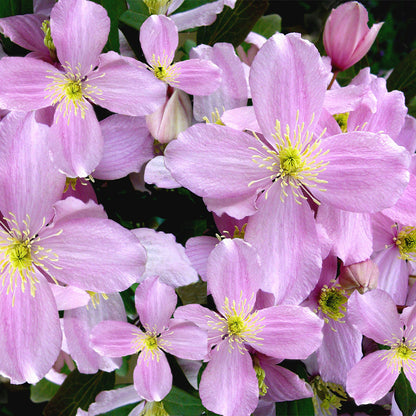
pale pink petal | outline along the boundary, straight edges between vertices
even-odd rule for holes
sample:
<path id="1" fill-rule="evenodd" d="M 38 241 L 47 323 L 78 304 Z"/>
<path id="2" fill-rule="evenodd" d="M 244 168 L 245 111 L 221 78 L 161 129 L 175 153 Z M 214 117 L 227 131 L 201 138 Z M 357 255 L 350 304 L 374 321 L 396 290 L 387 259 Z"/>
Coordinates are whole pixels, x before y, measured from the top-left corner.
<path id="1" fill-rule="evenodd" d="M 240 220 L 256 213 L 257 212 L 257 208 L 255 203 L 256 195 L 250 194 L 248 195 L 244 195 L 240 197 L 220 198 L 209 198 L 205 197 L 203 200 L 207 207 L 208 211 L 212 211 L 214 213 L 219 216 L 228 215 Z"/>
<path id="2" fill-rule="evenodd" d="M 82 307 L 87 305 L 91 299 L 89 294 L 85 291 L 81 289 L 71 286 L 62 286 L 54 284 L 49 284 L 57 305 L 57 310 L 67 310 Z"/>
<path id="3" fill-rule="evenodd" d="M 85 118 L 79 115 L 71 115 L 68 119 L 60 113 L 59 106 L 55 113 L 55 123 L 52 125 L 49 136 L 49 145 L 52 153 L 51 156 L 55 165 L 58 169 L 69 177 L 85 177 L 91 174 L 101 159 L 103 152 L 103 138 L 97 118 L 91 104 L 86 103 L 87 108 L 85 112 Z"/>
<path id="4" fill-rule="evenodd" d="M 265 399 L 275 402 L 279 402 L 296 400 L 314 396 L 310 386 L 296 374 L 285 368 L 276 364 L 276 360 L 267 357 L 259 356 L 259 361 L 260 367 L 264 370 L 266 375 L 264 381 L 265 384 L 268 388 Z"/>
<path id="5" fill-rule="evenodd" d="M 319 118 L 320 113 L 324 100 L 325 92 L 329 81 L 327 72 L 321 60 L 320 54 L 313 44 L 301 38 L 299 34 L 293 34 L 285 35 L 277 33 L 268 40 L 257 54 L 252 64 L 250 72 L 250 87 L 254 106 L 258 122 L 264 135 L 269 138 L 275 133 L 276 119 L 280 122 L 282 132 L 286 130 L 286 125 L 290 126 L 291 132 L 298 125 L 305 123 L 305 130 L 313 131 L 314 125 Z"/>
<path id="6" fill-rule="evenodd" d="M 259 254 L 266 279 L 263 289 L 274 294 L 276 298 L 276 303 L 297 304 L 306 298 L 318 281 L 321 268 L 321 246 L 317 244 L 319 240 L 315 225 L 314 214 L 307 203 L 298 204 L 290 191 L 283 203 L 280 199 L 280 185 L 272 187 L 268 193 L 268 197 L 263 202 L 257 213 L 249 218 L 244 238 L 253 245 Z"/>
<path id="7" fill-rule="evenodd" d="M 172 374 L 166 357 L 164 353 L 159 350 L 153 355 L 149 351 L 147 354 L 144 352 L 140 353 L 133 376 L 135 388 L 139 395 L 149 401 L 160 401 L 170 392 L 172 385 Z"/>
<path id="8" fill-rule="evenodd" d="M 405 119 L 405 123 L 402 128 L 399 134 L 395 139 L 396 143 L 407 148 L 412 154 L 416 151 L 416 119 L 410 115 L 406 115 Z"/>
<path id="9" fill-rule="evenodd" d="M 139 172 L 144 163 L 153 157 L 153 141 L 146 126 L 146 122 L 144 117 L 134 117 L 114 114 L 101 121 L 100 124 L 104 140 L 104 144 L 103 157 L 93 173 L 94 178 L 108 180 L 119 179 L 127 175 L 132 172 Z"/>
<path id="10" fill-rule="evenodd" d="M 260 130 L 253 107 L 251 106 L 249 107 L 243 107 L 231 109 L 224 112 L 221 117 L 221 121 L 226 125 L 234 129 L 243 131 L 246 130 L 250 130 L 255 132 L 259 132 Z"/>
<path id="11" fill-rule="evenodd" d="M 394 221 L 381 213 L 371 214 L 372 229 L 373 235 L 373 244 L 375 253 L 382 250 L 386 250 L 386 246 L 393 247 L 394 245 L 394 239 L 392 238 L 396 237 L 398 229 L 394 224 Z M 398 249 L 396 252 L 397 256 L 399 255 Z"/>
<path id="12" fill-rule="evenodd" d="M 6 217 L 12 220 L 9 213 L 13 215 L 21 230 L 29 228 L 34 236 L 44 223 L 48 223 L 53 215 L 52 205 L 61 198 L 65 182 L 65 177 L 57 171 L 50 160 L 48 154 L 47 138 L 49 127 L 35 122 L 35 113 L 10 112 L 2 121 L 0 125 L 0 143 L 2 151 L 0 155 L 0 209 Z M 28 227 L 23 223 L 28 221 Z"/>
<path id="13" fill-rule="evenodd" d="M 84 181 L 80 179 L 76 181 L 75 186 L 75 190 L 71 184 L 64 192 L 62 198 L 65 199 L 72 197 L 77 199 L 83 202 L 87 203 L 91 201 L 98 203 L 96 194 L 94 189 L 90 181 Z"/>
<path id="14" fill-rule="evenodd" d="M 53 295 L 46 280 L 38 273 L 35 277 L 39 280 L 36 284 L 36 293 L 32 296 L 29 286 L 25 286 L 25 291 L 21 293 L 20 284 L 7 294 L 7 285 L 2 286 L 0 294 L 0 347 L 1 351 L 0 358 L 0 373 L 9 378 L 13 384 L 21 384 L 25 382 L 33 384 L 41 380 L 51 368 L 57 358 L 61 348 L 62 338 L 58 312 Z M 4 275 L 2 279 L 8 280 L 8 276 Z"/>
<path id="15" fill-rule="evenodd" d="M 358 132 L 340 134 L 322 141 L 320 147 L 323 152 L 328 151 L 326 158 L 329 163 L 323 172 L 319 173 L 319 179 L 328 181 L 321 186 L 327 191 L 323 192 L 317 188 L 312 189 L 314 196 L 320 200 L 341 209 L 356 212 L 375 212 L 393 205 L 404 191 L 409 181 L 408 167 L 410 162 L 410 154 L 402 147 L 398 147 L 388 135 L 356 131 Z"/>
<path id="16" fill-rule="evenodd" d="M 402 325 L 397 312 L 396 305 L 389 294 L 378 288 L 361 295 L 355 290 L 349 299 L 348 304 L 348 321 L 351 323 L 364 335 L 383 345 L 394 343 L 396 339 L 401 339 L 401 333 Z"/>
<path id="17" fill-rule="evenodd" d="M 99 322 L 108 320 L 123 321 L 127 320 L 123 302 L 121 296 L 117 293 L 106 295 L 107 299 L 99 295 L 99 301 L 94 304 L 90 302 L 87 307 L 83 307 L 69 310 L 64 312 L 64 330 L 68 349 L 72 359 L 76 362 L 78 370 L 82 373 L 89 374 L 95 373 L 99 370 L 110 372 L 120 367 L 122 363 L 121 358 L 113 358 L 102 356 L 92 349 L 90 345 L 90 334 L 92 330 Z"/>
<path id="18" fill-rule="evenodd" d="M 374 403 L 379 400 L 387 394 L 393 385 L 399 374 L 400 370 L 394 366 L 388 367 L 386 360 L 382 358 L 386 355 L 386 351 L 377 351 L 366 356 L 357 364 L 356 364 L 348 374 L 346 386 L 346 391 L 355 401 L 359 405 L 369 403 Z"/>
<path id="19" fill-rule="evenodd" d="M 81 200 L 74 197 L 68 197 L 63 200 L 57 201 L 54 205 L 55 214 L 54 219 L 54 224 L 64 219 L 67 220 L 78 218 L 90 218 L 92 217 L 106 219 L 108 218 L 103 206 L 92 200 L 85 202 Z"/>
<path id="20" fill-rule="evenodd" d="M 413 392 L 416 390 L 416 372 L 415 355 L 416 355 L 414 351 L 413 352 L 412 357 L 408 359 L 403 361 L 403 369 L 404 373 L 412 388 Z"/>
<path id="21" fill-rule="evenodd" d="M 148 162 L 145 167 L 145 171 L 144 176 L 145 182 L 149 184 L 154 184 L 158 187 L 166 189 L 174 189 L 182 186 L 172 177 L 171 172 L 167 168 L 165 164 L 165 157 L 160 155 L 155 157 Z"/>
<path id="22" fill-rule="evenodd" d="M 52 254 L 42 262 L 50 274 L 60 281 L 86 290 L 109 293 L 126 289 L 138 280 L 143 272 L 146 256 L 145 251 L 135 236 L 130 231 L 113 221 L 100 218 L 90 217 L 86 218 L 64 219 L 56 223 L 54 227 L 48 227 L 40 232 L 38 236 L 42 239 L 47 237 L 47 246 L 58 259 L 55 263 Z"/>
<path id="23" fill-rule="evenodd" d="M 331 321 L 323 326 L 323 334 L 324 338 L 321 346 L 317 351 L 317 356 L 320 374 L 324 380 L 336 383 L 341 385 L 345 385 L 347 374 L 351 369 L 362 357 L 362 336 L 360 332 L 352 327 L 349 323 L 343 323 L 336 321 Z"/>
<path id="24" fill-rule="evenodd" d="M 166 85 L 155 78 L 152 73 L 136 64 L 131 63 L 128 59 L 117 54 L 112 51 L 99 56 L 99 71 L 88 77 L 89 84 L 97 89 L 91 95 L 97 104 L 113 112 L 133 116 L 141 116 L 149 114 L 155 111 L 158 107 L 164 103 L 166 94 Z"/>
<path id="25" fill-rule="evenodd" d="M 185 250 L 186 254 L 190 261 L 193 267 L 198 273 L 202 280 L 207 281 L 206 270 L 207 260 L 209 255 L 213 249 L 219 242 L 217 238 L 208 236 L 198 236 L 189 238 L 186 243 Z"/>
<path id="26" fill-rule="evenodd" d="M 140 44 L 147 62 L 153 66 L 168 66 L 173 60 L 176 49 L 178 45 L 178 30 L 174 22 L 169 18 L 163 15 L 151 15 L 142 25 L 140 29 Z M 160 65 L 158 65 L 158 59 L 160 59 Z"/>
<path id="27" fill-rule="evenodd" d="M 86 74 L 98 64 L 98 57 L 106 43 L 110 29 L 110 20 L 105 9 L 96 3 L 85 0 L 67 0 L 59 2 L 52 8 L 50 20 L 51 33 L 59 60 L 63 64 L 69 64 L 73 70 L 78 67 L 82 75 Z"/>
<path id="28" fill-rule="evenodd" d="M 184 286 L 189 284 L 194 283 L 198 280 L 197 272 L 195 271 L 185 253 L 185 249 L 181 244 L 177 243 L 174 235 L 162 232 L 156 232 L 154 229 L 140 228 L 132 231 L 144 247 L 147 253 L 146 269 L 140 280 L 143 280 L 149 277 L 157 276 L 162 283 L 170 285 L 174 287 Z"/>
<path id="29" fill-rule="evenodd" d="M 343 113 L 352 111 L 357 109 L 362 100 L 365 95 L 369 94 L 369 87 L 366 85 L 349 85 L 344 87 L 338 88 L 332 88 L 331 90 L 327 90 L 325 94 L 324 104 L 324 108 L 331 114 Z M 354 129 L 350 129 L 351 132 Z"/>
<path id="30" fill-rule="evenodd" d="M 201 361 L 184 359 L 176 357 L 176 360 L 188 381 L 195 390 L 198 390 L 198 375 L 203 363 Z"/>
<path id="31" fill-rule="evenodd" d="M 150 277 L 143 281 L 137 288 L 135 294 L 135 303 L 137 312 L 141 323 L 146 330 L 158 333 L 162 332 L 168 327 L 169 321 L 176 307 L 177 297 L 174 288 L 163 283 L 161 283 L 157 277 Z"/>
<path id="32" fill-rule="evenodd" d="M 90 345 L 95 351 L 104 356 L 113 357 L 120 357 L 135 354 L 138 350 L 135 340 L 139 337 L 143 337 L 144 335 L 140 329 L 130 323 L 118 321 L 113 321 L 109 320 L 100 322 L 92 329 L 90 339 Z"/>
<path id="33" fill-rule="evenodd" d="M 123 387 L 112 390 L 108 390 L 100 392 L 95 399 L 95 401 L 89 406 L 88 411 L 88 416 L 94 416 L 102 414 L 131 403 L 135 403 L 144 399 L 138 394 L 133 385 Z"/>
<path id="34" fill-rule="evenodd" d="M 249 312 L 254 306 L 256 294 L 261 285 L 263 276 L 261 271 L 259 259 L 256 252 L 251 246 L 242 239 L 223 239 L 212 251 L 207 262 L 207 273 L 208 289 L 212 295 L 218 310 L 221 314 L 226 314 L 225 303 L 227 298 L 230 308 L 235 301 L 238 310 L 239 304 L 245 303 L 245 311 Z"/>
<path id="35" fill-rule="evenodd" d="M 2 81 L 0 84 L 0 108 L 12 110 L 30 111 L 46 107 L 51 104 L 50 98 L 47 98 L 46 88 L 51 83 L 50 76 L 57 75 L 61 75 L 60 71 L 50 64 L 37 59 L 26 57 L 5 57 L 0 60 L 0 78 Z"/>
<path id="36" fill-rule="evenodd" d="M 0 19 L 0 30 L 3 35 L 11 40 L 12 42 L 17 44 L 28 50 L 40 52 L 45 58 L 49 58 L 49 51 L 44 42 L 44 34 L 41 28 L 43 21 L 47 18 L 43 15 L 37 14 L 27 14 L 25 15 L 18 15 L 7 17 Z"/>
<path id="37" fill-rule="evenodd" d="M 246 342 L 261 353 L 277 358 L 294 359 L 305 359 L 321 345 L 323 336 L 322 333 L 323 321 L 314 313 L 308 308 L 297 306 L 286 306 L 281 305 L 263 309 L 256 312 L 259 319 L 261 319 L 261 325 L 264 326 L 257 334 L 260 340 Z"/>
<path id="38" fill-rule="evenodd" d="M 160 346 L 167 352 L 175 356 L 182 358 L 194 360 L 201 360 L 205 358 L 208 352 L 207 341 L 207 333 L 195 324 L 177 319 L 172 319 L 169 324 L 169 329 L 160 336 L 160 340 L 167 343 Z"/>
<path id="39" fill-rule="evenodd" d="M 222 415 L 246 416 L 252 413 L 257 406 L 259 393 L 258 382 L 253 366 L 251 356 L 245 349 L 233 348 L 230 347 L 228 341 L 222 341 L 213 352 L 212 357 L 202 375 L 199 387 L 199 392 L 203 405 L 209 410 Z"/>

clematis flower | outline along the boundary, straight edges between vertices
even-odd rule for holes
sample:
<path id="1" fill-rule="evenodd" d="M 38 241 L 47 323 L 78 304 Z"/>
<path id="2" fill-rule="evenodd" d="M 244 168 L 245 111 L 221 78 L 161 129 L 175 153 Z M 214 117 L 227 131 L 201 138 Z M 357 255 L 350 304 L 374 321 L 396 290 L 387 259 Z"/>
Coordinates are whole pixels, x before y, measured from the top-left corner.
<path id="1" fill-rule="evenodd" d="M 55 112 L 50 144 L 54 161 L 60 170 L 70 177 L 84 177 L 89 175 L 98 164 L 103 154 L 103 137 L 92 104 L 97 104 L 113 112 L 134 116 L 144 115 L 153 112 L 163 103 L 165 88 L 155 81 L 152 74 L 132 63 L 131 58 L 123 58 L 114 52 L 100 54 L 107 40 L 110 27 L 110 21 L 104 8 L 89 0 L 61 0 L 52 8 L 50 20 L 50 32 L 60 65 L 59 68 L 47 62 L 30 57 L 11 57 L 0 59 L 0 76 L 2 80 L 0 88 L 0 108 L 28 111 L 55 105 Z"/>
<path id="2" fill-rule="evenodd" d="M 208 364 L 202 375 L 199 390 L 202 402 L 207 409 L 225 416 L 250 415 L 257 406 L 259 398 L 259 382 L 250 353 L 252 349 L 257 352 L 273 358 L 286 358 L 290 359 L 305 358 L 318 348 L 321 342 L 321 330 L 323 322 L 312 312 L 306 308 L 295 306 L 274 306 L 254 311 L 256 295 L 261 283 L 261 269 L 256 252 L 249 244 L 238 238 L 223 240 L 214 248 L 209 257 L 207 267 L 208 290 L 212 294 L 218 313 L 198 305 L 186 305 L 178 308 L 175 313 L 175 318 L 186 319 L 197 323 L 208 332 L 209 346 L 211 350 Z M 277 374 L 269 374 L 272 381 Z"/>
<path id="3" fill-rule="evenodd" d="M 135 305 L 144 331 L 134 325 L 125 322 L 111 321 L 104 321 L 95 326 L 91 334 L 91 345 L 100 354 L 112 357 L 119 357 L 140 352 L 133 377 L 135 387 L 139 395 L 149 401 L 160 401 L 168 394 L 172 386 L 172 374 L 164 351 L 179 357 L 196 360 L 203 359 L 207 353 L 207 341 L 205 332 L 198 328 L 195 324 L 176 319 L 170 319 L 176 307 L 177 297 L 173 288 L 159 282 L 157 276 L 146 280 L 140 284 L 136 290 Z"/>
<path id="4" fill-rule="evenodd" d="M 209 124 L 196 124 L 180 134 L 177 140 L 169 143 L 165 151 L 165 163 L 178 183 L 204 198 L 207 208 L 219 215 L 225 213 L 239 219 L 250 215 L 244 238 L 255 247 L 261 257 L 262 265 L 268 277 L 264 289 L 275 294 L 277 304 L 281 301 L 296 304 L 306 298 L 318 281 L 321 267 L 321 251 L 313 213 L 307 200 L 319 205 L 324 202 L 341 209 L 357 212 L 375 212 L 393 205 L 403 192 L 409 180 L 410 155 L 404 148 L 397 146 L 388 135 L 359 131 L 315 138 L 314 133 L 322 108 L 330 74 L 314 45 L 295 34 L 276 34 L 268 40 L 257 54 L 251 66 L 250 85 L 254 108 L 261 135 L 253 135 L 224 126 Z"/>
<path id="5" fill-rule="evenodd" d="M 334 71 L 343 71 L 358 62 L 368 51 L 372 45 L 383 23 L 374 24 L 370 30 L 367 25 L 368 19 L 368 13 L 364 6 L 358 2 L 354 1 L 350 1 L 342 4 L 332 11 L 327 20 L 324 28 L 323 41 L 325 49 L 331 60 Z"/>
<path id="6" fill-rule="evenodd" d="M 50 285 L 70 285 L 85 290 L 109 293 L 124 290 L 137 281 L 144 269 L 145 251 L 133 234 L 116 223 L 103 217 L 100 209 L 94 209 L 71 197 L 61 200 L 66 177 L 59 173 L 51 163 L 47 150 L 47 138 L 49 127 L 36 122 L 34 113 L 11 112 L 0 122 L 0 210 L 2 214 L 0 222 L 0 314 L 2 318 L 0 322 L 0 373 L 16 384 L 26 382 L 35 383 L 50 370 L 61 349 L 62 337 L 57 306 Z M 113 250 L 121 243 L 123 249 Z"/>
<path id="7" fill-rule="evenodd" d="M 390 390 L 402 370 L 410 383 L 412 389 L 416 392 L 415 364 L 416 360 L 416 305 L 404 309 L 400 316 L 397 311 L 396 305 L 390 295 L 382 290 L 376 289 L 361 295 L 355 291 L 349 300 L 350 320 L 364 336 L 390 348 L 375 351 L 366 356 L 350 370 L 348 374 L 346 388 L 350 396 L 354 398 L 357 404 L 373 403 L 385 396 Z"/>

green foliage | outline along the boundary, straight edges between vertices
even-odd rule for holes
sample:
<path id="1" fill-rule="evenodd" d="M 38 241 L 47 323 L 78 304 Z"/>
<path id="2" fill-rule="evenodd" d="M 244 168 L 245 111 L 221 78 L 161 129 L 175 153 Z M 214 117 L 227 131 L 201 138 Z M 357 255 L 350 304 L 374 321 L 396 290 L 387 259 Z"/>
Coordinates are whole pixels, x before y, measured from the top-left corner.
<path id="1" fill-rule="evenodd" d="M 401 372 L 394 385 L 394 393 L 396 402 L 399 408 L 403 414 L 403 416 L 412 416 L 416 409 L 416 395 L 413 390 L 409 382 L 405 376 L 403 372 Z"/>
<path id="2" fill-rule="evenodd" d="M 216 20 L 211 26 L 199 28 L 197 34 L 197 44 L 206 44 L 211 46 L 218 42 L 226 42 L 231 43 L 235 47 L 241 44 L 252 29 L 257 21 L 264 13 L 268 6 L 268 0 L 238 0 L 234 8 L 225 7 L 222 13 L 218 15 Z"/>
<path id="3" fill-rule="evenodd" d="M 10 16 L 33 13 L 33 0 L 0 0 L 0 18 Z"/>
<path id="4" fill-rule="evenodd" d="M 299 400 L 286 402 L 278 402 L 275 404 L 276 408 L 276 415 L 283 416 L 281 415 L 302 416 L 314 416 L 314 409 L 311 397 Z"/>
<path id="5" fill-rule="evenodd" d="M 204 408 L 199 398 L 192 395 L 174 386 L 170 392 L 163 400 L 163 404 L 165 409 L 170 416 L 200 416 L 204 412 Z"/>
<path id="6" fill-rule="evenodd" d="M 44 416 L 75 416 L 78 408 L 87 410 L 89 406 L 95 399 L 98 393 L 104 390 L 111 390 L 114 386 L 115 375 L 114 372 L 110 373 L 99 371 L 94 374 L 81 374 L 78 370 L 74 370 L 67 377 L 56 394 L 49 402 L 43 411 Z"/>
<path id="7" fill-rule="evenodd" d="M 32 402 L 37 403 L 45 402 L 50 400 L 56 393 L 59 390 L 60 386 L 44 378 L 34 385 L 30 385 L 30 398 Z"/>
<path id="8" fill-rule="evenodd" d="M 207 304 L 207 283 L 200 280 L 198 282 L 185 286 L 177 288 L 176 291 L 183 305 L 190 304 Z"/>
<path id="9" fill-rule="evenodd" d="M 272 36 L 277 32 L 281 32 L 281 26 L 282 18 L 277 14 L 266 15 L 261 17 L 257 21 L 252 30 L 254 32 L 258 33 L 266 38 L 270 38 Z"/>

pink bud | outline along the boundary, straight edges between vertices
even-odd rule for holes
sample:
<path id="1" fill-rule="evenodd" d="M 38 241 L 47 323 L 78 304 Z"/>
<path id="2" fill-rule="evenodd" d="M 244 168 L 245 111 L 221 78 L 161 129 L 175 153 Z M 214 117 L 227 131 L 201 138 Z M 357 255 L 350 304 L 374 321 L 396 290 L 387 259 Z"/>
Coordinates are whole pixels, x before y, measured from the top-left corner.
<path id="1" fill-rule="evenodd" d="M 378 278 L 379 272 L 378 266 L 371 260 L 368 260 L 361 262 L 349 265 L 350 266 L 342 266 L 338 280 L 339 284 L 346 290 L 351 290 L 356 289 L 362 294 L 377 287 Z"/>
<path id="2" fill-rule="evenodd" d="M 331 58 L 333 71 L 341 71 L 350 67 L 360 60 L 367 53 L 374 41 L 383 23 L 374 24 L 370 30 L 368 27 L 368 15 L 367 11 L 363 5 L 355 1 L 344 3 L 332 10 L 325 25 L 323 39 L 324 45 L 327 55 Z"/>
<path id="3" fill-rule="evenodd" d="M 171 140 L 176 138 L 179 133 L 185 130 L 190 126 L 192 119 L 192 105 L 189 96 L 184 92 L 175 88 L 172 94 L 167 98 L 165 104 L 153 113 L 147 116 L 146 117 L 146 123 L 149 130 L 153 137 L 161 143 L 169 143 Z"/>

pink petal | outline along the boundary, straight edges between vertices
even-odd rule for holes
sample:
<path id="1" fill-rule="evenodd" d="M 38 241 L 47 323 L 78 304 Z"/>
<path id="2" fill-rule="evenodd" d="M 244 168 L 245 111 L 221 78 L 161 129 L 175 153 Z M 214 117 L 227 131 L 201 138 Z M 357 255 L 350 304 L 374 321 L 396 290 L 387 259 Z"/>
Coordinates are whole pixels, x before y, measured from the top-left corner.
<path id="1" fill-rule="evenodd" d="M 135 389 L 143 398 L 149 401 L 160 401 L 170 392 L 172 385 L 172 375 L 166 356 L 159 349 L 155 355 L 150 354 L 150 351 L 147 355 L 145 352 L 140 353 L 133 376 Z"/>
<path id="2" fill-rule="evenodd" d="M 119 179 L 127 175 L 132 172 L 139 172 L 145 162 L 153 157 L 153 140 L 150 136 L 144 117 L 134 117 L 114 114 L 101 121 L 100 124 L 104 140 L 104 144 L 103 157 L 93 173 L 95 178 L 108 180 Z"/>
<path id="3" fill-rule="evenodd" d="M 221 71 L 218 66 L 211 62 L 206 60 L 196 59 L 189 59 L 175 63 L 172 68 L 178 73 L 172 86 L 180 89 L 192 95 L 207 95 L 215 92 L 219 88 L 221 80 Z"/>
<path id="4" fill-rule="evenodd" d="M 391 345 L 395 339 L 401 339 L 402 335 L 402 325 L 397 312 L 396 305 L 389 294 L 378 288 L 361 295 L 355 290 L 349 299 L 348 304 L 348 321 L 354 325 L 361 333 L 367 337 L 372 339 L 378 343 L 385 345 Z"/>
<path id="5" fill-rule="evenodd" d="M 150 184 L 154 184 L 158 187 L 168 189 L 173 189 L 181 187 L 181 186 L 172 176 L 170 171 L 166 168 L 165 161 L 165 157 L 161 155 L 152 158 L 146 165 L 145 168 L 144 178 L 146 183 Z"/>
<path id="6" fill-rule="evenodd" d="M 186 255 L 184 247 L 181 244 L 177 243 L 174 235 L 161 232 L 157 232 L 152 229 L 140 228 L 132 231 L 146 250 L 147 256 L 146 269 L 141 279 L 145 279 L 150 277 L 157 276 L 162 283 L 170 285 L 174 287 L 184 286 L 196 282 L 198 278 L 197 274 Z"/>
<path id="7" fill-rule="evenodd" d="M 275 133 L 276 120 L 279 120 L 282 130 L 285 131 L 287 124 L 292 131 L 298 125 L 305 123 L 305 129 L 313 132 L 313 127 L 318 119 L 324 100 L 325 92 L 329 81 L 327 72 L 322 63 L 319 52 L 313 44 L 301 38 L 299 34 L 293 34 L 285 35 L 277 33 L 266 42 L 256 56 L 252 64 L 250 72 L 250 87 L 254 106 L 258 122 L 264 135 L 269 138 Z"/>
<path id="8" fill-rule="evenodd" d="M 113 357 L 121 357 L 134 354 L 138 351 L 137 346 L 134 341 L 139 337 L 143 337 L 144 335 L 140 329 L 130 323 L 118 321 L 107 320 L 99 323 L 91 330 L 90 345 L 95 351 L 104 356 Z"/>
<path id="9" fill-rule="evenodd" d="M 87 305 L 91 299 L 89 294 L 85 291 L 81 289 L 71 286 L 61 286 L 54 284 L 49 284 L 57 305 L 57 310 L 67 310 L 82 307 Z"/>
<path id="10" fill-rule="evenodd" d="M 51 291 L 45 279 L 39 273 L 36 277 L 40 280 L 36 285 L 36 294 L 32 296 L 28 286 L 23 293 L 20 289 L 20 284 L 14 288 L 14 292 L 7 293 L 7 287 L 3 286 L 0 295 L 0 346 L 1 350 L 0 359 L 0 373 L 9 378 L 13 384 L 21 384 L 25 382 L 33 384 L 38 382 L 51 368 L 57 358 L 61 348 L 62 338 L 57 308 Z M 2 276 L 8 280 L 8 276 Z"/>
<path id="11" fill-rule="evenodd" d="M 207 273 L 208 289 L 212 295 L 219 312 L 226 315 L 225 302 L 228 298 L 230 308 L 235 303 L 237 308 L 245 301 L 245 311 L 250 312 L 254 305 L 256 294 L 262 282 L 262 277 L 259 259 L 256 252 L 251 245 L 242 240 L 238 239 L 224 239 L 214 248 L 209 257 L 207 263 Z"/>
<path id="12" fill-rule="evenodd" d="M 0 78 L 2 81 L 0 84 L 0 108 L 5 108 L 12 110 L 30 111 L 46 107 L 51 104 L 51 100 L 47 97 L 46 88 L 51 82 L 49 76 L 62 73 L 49 63 L 37 59 L 26 57 L 5 57 L 0 60 Z"/>
<path id="13" fill-rule="evenodd" d="M 318 281 L 321 269 L 321 250 L 320 245 L 316 244 L 318 237 L 313 216 L 315 215 L 307 203 L 297 204 L 291 192 L 282 203 L 280 199 L 280 185 L 272 186 L 268 193 L 268 198 L 263 200 L 258 212 L 249 219 L 244 238 L 253 245 L 259 254 L 266 279 L 263 289 L 274 294 L 276 298 L 276 303 L 297 304 L 306 298 Z M 279 230 L 277 239 L 276 230 Z"/>
<path id="14" fill-rule="evenodd" d="M 234 129 L 241 130 L 241 131 L 248 130 L 259 132 L 260 130 L 253 107 L 249 106 L 250 107 L 243 107 L 231 109 L 224 112 L 221 117 L 222 122 L 226 125 Z"/>
<path id="15" fill-rule="evenodd" d="M 99 303 L 94 305 L 90 301 L 89 306 L 65 311 L 63 322 L 65 335 L 67 342 L 68 349 L 72 358 L 76 362 L 78 370 L 82 373 L 92 374 L 100 370 L 110 372 L 120 367 L 122 363 L 121 359 L 102 356 L 92 349 L 90 345 L 90 334 L 92 330 L 99 322 L 108 320 L 123 321 L 127 320 L 123 302 L 119 293 L 108 294 L 108 300 L 100 296 Z"/>
<path id="16" fill-rule="evenodd" d="M 189 258 L 193 268 L 197 271 L 200 276 L 202 280 L 207 281 L 206 271 L 206 267 L 207 261 L 209 255 L 213 249 L 219 242 L 217 238 L 208 236 L 198 236 L 196 237 L 192 237 L 187 240 L 185 248 L 187 257 Z"/>
<path id="17" fill-rule="evenodd" d="M 325 157 L 329 162 L 324 171 L 318 174 L 319 179 L 329 181 L 321 186 L 327 191 L 323 192 L 314 187 L 312 191 L 319 200 L 327 202 L 340 209 L 356 212 L 375 212 L 393 205 L 404 191 L 409 181 L 408 167 L 410 162 L 410 154 L 402 147 L 397 147 L 393 141 L 387 135 L 364 132 L 355 132 L 336 135 L 322 141 L 320 147 L 323 151 L 330 151 Z"/>
<path id="18" fill-rule="evenodd" d="M 115 222 L 110 220 L 90 217 L 91 218 L 79 218 L 59 221 L 54 227 L 48 227 L 39 234 L 40 239 L 47 238 L 47 246 L 58 258 L 56 264 L 59 268 L 55 268 L 55 263 L 47 259 L 43 262 L 53 276 L 60 281 L 86 290 L 109 293 L 126 289 L 138 280 L 144 269 L 145 259 L 145 251 L 136 238 L 131 232 Z"/>
<path id="19" fill-rule="evenodd" d="M 251 356 L 245 349 L 231 348 L 227 341 L 222 341 L 213 352 L 212 357 L 202 375 L 199 389 L 199 393 L 203 405 L 209 410 L 222 415 L 246 416 L 252 413 L 257 406 L 259 391 L 257 378 L 254 371 Z"/>
<path id="20" fill-rule="evenodd" d="M 379 400 L 387 394 L 393 385 L 399 374 L 400 370 L 393 367 L 395 366 L 387 367 L 386 360 L 382 358 L 386 355 L 386 351 L 376 351 L 363 358 L 358 364 L 354 366 L 348 374 L 346 389 L 348 393 L 355 401 L 359 405 L 369 403 L 374 403 Z"/>
<path id="21" fill-rule="evenodd" d="M 153 112 L 164 103 L 166 94 L 166 85 L 155 78 L 151 72 L 134 63 L 138 61 L 126 59 L 112 51 L 99 56 L 99 69 L 97 73 L 93 74 L 88 77 L 89 84 L 97 89 L 92 96 L 97 104 L 113 112 L 133 116 L 141 116 L 149 114 Z"/>
<path id="22" fill-rule="evenodd" d="M 157 277 L 150 277 L 142 282 L 137 288 L 135 294 L 135 303 L 137 312 L 141 323 L 147 331 L 152 332 L 161 333 L 168 327 L 169 321 L 176 307 L 177 297 L 174 288 L 163 283 L 161 283 Z"/>
<path id="23" fill-rule="evenodd" d="M 314 313 L 308 308 L 297 306 L 285 306 L 281 305 L 263 309 L 257 311 L 257 315 L 262 321 L 262 330 L 257 334 L 260 339 L 258 341 L 248 342 L 253 348 L 262 353 L 276 358 L 295 359 L 305 359 L 321 345 L 323 321 Z"/>
<path id="24" fill-rule="evenodd" d="M 68 0 L 59 2 L 52 8 L 50 20 L 51 33 L 57 52 L 60 63 L 68 63 L 73 69 L 77 67 L 83 76 L 98 64 L 98 57 L 106 43 L 110 29 L 110 20 L 105 9 L 96 3 L 85 0 Z"/>
<path id="25" fill-rule="evenodd" d="M 161 15 L 151 15 L 142 25 L 140 29 L 140 44 L 147 62 L 153 66 L 169 66 L 173 60 L 176 49 L 178 45 L 178 30 L 174 22 L 168 17 Z M 160 59 L 160 65 L 158 65 L 158 59 Z"/>

